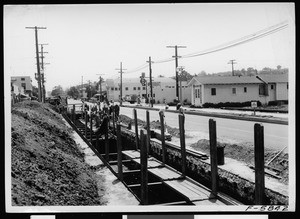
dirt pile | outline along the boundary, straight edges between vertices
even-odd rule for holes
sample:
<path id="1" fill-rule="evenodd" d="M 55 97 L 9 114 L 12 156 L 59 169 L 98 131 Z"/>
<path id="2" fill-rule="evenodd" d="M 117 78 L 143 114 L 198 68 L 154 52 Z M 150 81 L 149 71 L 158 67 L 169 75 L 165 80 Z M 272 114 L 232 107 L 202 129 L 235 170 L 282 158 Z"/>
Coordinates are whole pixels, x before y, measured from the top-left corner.
<path id="1" fill-rule="evenodd" d="M 102 204 L 98 194 L 96 182 L 93 173 L 87 164 L 84 163 L 84 155 L 78 148 L 75 142 L 70 135 L 71 131 L 64 123 L 61 116 L 54 111 L 46 104 L 42 104 L 35 101 L 29 101 L 16 104 L 12 107 L 11 136 L 11 164 L 12 194 L 12 205 L 19 206 L 38 206 L 69 205 L 97 205 Z"/>
<path id="2" fill-rule="evenodd" d="M 245 144 L 241 145 L 224 143 L 217 142 L 218 147 L 224 147 L 224 156 L 227 157 L 246 163 L 246 164 L 254 166 L 254 146 L 249 144 Z M 279 176 L 282 177 L 281 182 L 287 184 L 288 184 L 288 154 L 286 153 L 282 153 L 270 162 L 269 166 L 275 168 L 280 172 Z M 191 147 L 196 150 L 209 154 L 210 153 L 210 149 L 209 140 L 206 139 L 202 139 L 197 142 L 193 144 L 191 144 Z M 265 148 L 265 160 L 266 162 L 271 160 L 271 159 L 279 152 L 272 149 Z"/>

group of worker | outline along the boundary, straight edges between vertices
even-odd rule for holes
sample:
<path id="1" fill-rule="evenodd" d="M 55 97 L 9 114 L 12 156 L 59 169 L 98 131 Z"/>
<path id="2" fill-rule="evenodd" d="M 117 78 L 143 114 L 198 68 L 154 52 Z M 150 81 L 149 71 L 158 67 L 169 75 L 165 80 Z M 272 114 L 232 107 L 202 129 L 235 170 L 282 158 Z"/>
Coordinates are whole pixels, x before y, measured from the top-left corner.
<path id="1" fill-rule="evenodd" d="M 113 118 L 116 122 L 119 120 L 120 106 L 111 100 L 110 102 L 106 100 L 106 101 L 94 103 L 92 104 L 87 104 L 86 102 L 82 101 L 82 108 L 83 116 L 87 115 L 87 121 L 90 121 L 91 116 L 92 117 L 92 121 L 97 129 L 97 133 L 99 134 L 104 133 L 106 124 L 107 124 L 107 120 L 113 120 Z"/>

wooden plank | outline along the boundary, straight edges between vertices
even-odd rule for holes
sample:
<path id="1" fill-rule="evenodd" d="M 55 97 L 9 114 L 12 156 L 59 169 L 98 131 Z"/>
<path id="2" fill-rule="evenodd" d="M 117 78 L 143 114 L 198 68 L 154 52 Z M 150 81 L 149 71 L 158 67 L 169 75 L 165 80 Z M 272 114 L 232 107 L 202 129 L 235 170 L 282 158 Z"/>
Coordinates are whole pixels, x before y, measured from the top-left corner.
<path id="1" fill-rule="evenodd" d="M 165 136 L 165 132 L 164 119 L 164 113 L 165 112 L 161 111 L 159 113 L 160 118 L 161 130 L 161 137 L 162 153 L 162 160 L 163 164 L 165 164 L 166 154 Z"/>
<path id="2" fill-rule="evenodd" d="M 146 110 L 146 122 L 147 138 L 147 143 L 146 141 L 147 145 L 146 143 L 147 147 L 146 147 L 147 149 L 147 153 L 149 153 L 150 143 L 151 132 L 150 129 L 150 115 L 149 110 Z"/>
<path id="3" fill-rule="evenodd" d="M 216 205 L 225 206 L 227 205 L 223 202 L 217 199 L 203 199 L 205 200 L 193 201 L 192 203 L 197 206 L 206 205 Z"/>
<path id="4" fill-rule="evenodd" d="M 265 187 L 265 177 L 264 172 L 265 174 L 264 147 L 264 133 L 263 126 L 260 124 L 256 123 L 254 126 L 254 153 L 255 173 L 255 204 L 258 205 L 264 205 Z"/>
<path id="5" fill-rule="evenodd" d="M 120 124 L 117 124 L 117 152 L 118 168 L 118 172 L 119 180 L 121 181 L 123 180 L 123 176 L 122 159 L 122 151 L 121 134 L 121 129 Z"/>
<path id="6" fill-rule="evenodd" d="M 182 177 L 182 175 L 175 172 L 166 168 L 167 167 L 162 167 L 164 168 L 149 169 L 149 173 L 150 172 L 154 174 L 158 177 L 162 179 L 163 180 L 177 179 L 181 177 Z"/>
<path id="7" fill-rule="evenodd" d="M 186 155 L 185 138 L 185 133 L 184 122 L 185 118 L 183 114 L 180 113 L 178 116 L 179 122 L 180 141 L 181 152 L 181 156 L 182 164 L 181 162 L 182 168 L 182 176 L 185 176 L 186 174 Z"/>
<path id="8" fill-rule="evenodd" d="M 85 138 L 87 139 L 88 138 L 87 131 L 87 121 L 88 123 L 87 118 L 87 112 L 85 109 Z"/>
<path id="9" fill-rule="evenodd" d="M 199 186 L 199 190 L 196 190 L 190 187 L 186 184 L 185 180 L 174 180 L 170 181 L 165 181 L 164 183 L 177 191 L 187 198 L 192 201 L 195 200 L 200 200 L 209 199 L 210 197 L 210 196 L 202 192 L 201 193 L 201 189 Z"/>
<path id="10" fill-rule="evenodd" d="M 106 126 L 105 133 L 105 158 L 108 163 L 109 159 L 109 146 L 108 131 L 109 127 L 108 126 L 108 117 L 107 119 L 103 119 L 103 121 L 107 121 L 106 122 L 105 128 Z"/>
<path id="11" fill-rule="evenodd" d="M 217 137 L 216 130 L 216 121 L 213 119 L 209 119 L 209 131 L 210 149 L 210 155 L 211 173 L 211 177 L 212 185 L 211 183 L 212 194 L 215 196 L 217 196 L 218 183 L 218 175 L 217 156 L 217 144 L 216 135 Z"/>
<path id="12" fill-rule="evenodd" d="M 159 161 L 151 159 L 148 159 L 148 168 L 161 167 L 162 165 Z M 136 158 L 134 159 L 133 160 L 133 161 L 139 164 L 140 164 L 140 159 Z"/>
<path id="13" fill-rule="evenodd" d="M 164 183 L 160 182 L 154 182 L 152 183 L 148 183 L 148 186 L 154 186 L 161 185 Z M 129 188 L 138 187 L 142 186 L 140 185 L 142 184 L 133 184 L 131 185 L 127 185 Z"/>
<path id="14" fill-rule="evenodd" d="M 90 115 L 90 142 L 92 142 L 92 132 L 93 134 L 92 125 L 92 112 Z"/>
<path id="15" fill-rule="evenodd" d="M 148 159 L 147 140 L 147 134 L 144 134 L 144 130 L 140 130 L 141 143 L 140 152 L 141 173 L 141 204 L 143 205 L 147 205 L 148 203 L 148 178 L 147 163 Z"/>
<path id="16" fill-rule="evenodd" d="M 135 132 L 136 149 L 137 151 L 139 148 L 139 144 L 138 131 L 138 127 L 137 116 L 137 112 L 135 108 L 133 110 L 134 118 Z"/>
<path id="17" fill-rule="evenodd" d="M 127 151 L 122 151 L 122 153 L 132 159 L 139 158 L 140 158 L 140 153 L 138 151 L 134 150 L 125 150 Z"/>

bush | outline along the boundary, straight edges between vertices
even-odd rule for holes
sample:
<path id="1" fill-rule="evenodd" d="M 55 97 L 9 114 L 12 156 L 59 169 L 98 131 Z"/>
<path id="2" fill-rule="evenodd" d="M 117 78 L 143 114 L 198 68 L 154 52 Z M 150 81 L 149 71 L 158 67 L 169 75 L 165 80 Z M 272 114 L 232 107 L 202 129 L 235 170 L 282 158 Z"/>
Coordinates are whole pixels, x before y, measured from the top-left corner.
<path id="1" fill-rule="evenodd" d="M 278 100 L 274 101 L 270 101 L 268 102 L 268 106 L 279 106 L 284 104 L 288 104 L 288 100 Z"/>
<path id="2" fill-rule="evenodd" d="M 248 102 L 226 102 L 222 103 L 224 102 L 216 103 L 207 103 L 203 104 L 203 108 L 213 108 L 230 107 L 247 107 L 251 106 L 251 101 L 246 101 Z M 257 106 L 261 106 L 261 102 L 259 101 L 257 101 Z"/>

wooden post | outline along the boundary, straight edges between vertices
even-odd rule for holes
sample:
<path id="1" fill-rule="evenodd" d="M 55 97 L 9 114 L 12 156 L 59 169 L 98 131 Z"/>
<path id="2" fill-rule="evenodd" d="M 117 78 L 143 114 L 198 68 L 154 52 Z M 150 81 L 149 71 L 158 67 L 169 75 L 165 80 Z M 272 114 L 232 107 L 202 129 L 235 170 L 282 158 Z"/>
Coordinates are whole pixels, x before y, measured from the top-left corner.
<path id="1" fill-rule="evenodd" d="M 162 160 L 163 164 L 165 164 L 166 154 L 165 138 L 165 132 L 164 117 L 164 113 L 165 112 L 161 111 L 159 113 L 160 118 L 161 130 L 161 136 L 162 152 Z"/>
<path id="2" fill-rule="evenodd" d="M 123 179 L 122 161 L 122 150 L 121 133 L 121 126 L 118 122 L 116 131 L 117 133 L 117 152 L 118 168 L 118 172 L 119 180 L 122 181 Z"/>
<path id="3" fill-rule="evenodd" d="M 75 104 L 73 104 L 72 116 L 72 120 L 74 124 L 75 122 Z"/>
<path id="4" fill-rule="evenodd" d="M 87 135 L 87 121 L 88 123 L 87 114 L 88 116 L 86 109 L 85 111 L 85 134 L 86 140 L 88 138 Z"/>
<path id="5" fill-rule="evenodd" d="M 114 109 L 112 113 L 113 127 L 113 132 L 116 133 L 116 132 L 115 125 L 116 127 L 115 120 L 115 116 Z"/>
<path id="6" fill-rule="evenodd" d="M 147 146 L 147 134 L 144 134 L 144 130 L 140 130 L 141 145 L 140 150 L 140 154 L 141 172 L 141 204 L 143 205 L 147 205 L 148 203 L 148 182 L 147 163 L 148 159 Z"/>
<path id="7" fill-rule="evenodd" d="M 210 156 L 211 172 L 211 176 L 212 188 L 211 188 L 213 197 L 214 196 L 217 196 L 218 182 L 218 178 L 217 153 L 217 142 L 216 135 L 217 137 L 216 130 L 216 121 L 212 119 L 209 119 L 209 131 L 210 149 Z"/>
<path id="8" fill-rule="evenodd" d="M 257 123 L 254 126 L 254 144 L 255 172 L 255 204 L 258 205 L 262 205 L 264 204 L 265 190 L 265 178 L 264 173 L 265 175 L 264 154 L 264 129 L 262 125 Z"/>
<path id="9" fill-rule="evenodd" d="M 105 133 L 105 156 L 107 163 L 109 160 L 109 145 L 108 132 L 108 128 L 109 122 L 107 118 L 106 122 L 107 121 Z"/>
<path id="10" fill-rule="evenodd" d="M 138 127 L 137 116 L 137 112 L 135 108 L 133 110 L 134 117 L 135 131 L 135 136 L 136 146 L 136 150 L 140 149 L 139 148 L 139 144 L 138 131 Z"/>
<path id="11" fill-rule="evenodd" d="M 90 141 L 92 144 L 92 132 L 93 134 L 92 125 L 92 112 L 90 115 Z"/>
<path id="12" fill-rule="evenodd" d="M 182 165 L 182 176 L 185 177 L 186 175 L 186 155 L 185 138 L 184 122 L 185 118 L 184 116 L 181 112 L 178 116 L 179 120 L 180 139 L 181 153 Z"/>
<path id="13" fill-rule="evenodd" d="M 147 135 L 147 145 L 146 143 L 147 147 L 147 153 L 149 153 L 150 145 L 150 139 L 151 135 L 150 126 L 150 115 L 148 110 L 146 110 L 146 119 Z"/>

